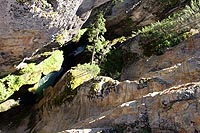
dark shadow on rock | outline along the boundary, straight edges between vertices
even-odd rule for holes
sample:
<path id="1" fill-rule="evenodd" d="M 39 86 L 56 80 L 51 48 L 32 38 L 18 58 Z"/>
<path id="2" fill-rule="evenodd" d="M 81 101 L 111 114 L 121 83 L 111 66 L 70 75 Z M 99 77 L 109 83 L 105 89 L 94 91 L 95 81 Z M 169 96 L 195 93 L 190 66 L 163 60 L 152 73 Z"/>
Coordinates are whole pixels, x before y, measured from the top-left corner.
<path id="1" fill-rule="evenodd" d="M 28 90 L 29 88 L 34 86 L 34 84 L 30 84 L 32 85 L 23 85 L 22 88 L 21 86 L 19 90 L 14 92 L 8 99 L 13 99 L 17 101 L 18 99 L 20 104 L 21 105 L 32 105 L 36 103 L 36 94 L 33 93 Z"/>
<path id="2" fill-rule="evenodd" d="M 64 69 L 64 72 L 68 71 L 70 68 L 76 66 L 78 64 L 80 64 L 88 62 L 88 59 L 87 58 L 83 58 L 84 56 L 86 57 L 87 55 L 85 51 L 86 46 L 91 43 L 88 40 L 88 36 L 86 32 L 80 39 L 78 42 L 72 42 L 72 41 L 68 43 L 61 48 L 59 49 L 63 51 L 63 54 L 64 60 L 62 64 L 62 68 Z M 84 60 L 80 60 L 80 58 L 82 59 Z"/>

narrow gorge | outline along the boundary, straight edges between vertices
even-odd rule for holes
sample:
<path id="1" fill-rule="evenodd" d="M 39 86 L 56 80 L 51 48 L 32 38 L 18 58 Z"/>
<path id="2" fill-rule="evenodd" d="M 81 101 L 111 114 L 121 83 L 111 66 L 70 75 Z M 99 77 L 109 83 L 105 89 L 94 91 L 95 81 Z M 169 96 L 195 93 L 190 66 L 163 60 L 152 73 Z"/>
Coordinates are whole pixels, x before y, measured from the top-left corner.
<path id="1" fill-rule="evenodd" d="M 178 132 L 185 133 L 192 132 L 196 133 L 200 132 L 200 34 L 200 27 L 199 23 L 200 19 L 200 0 L 194 0 L 74 0 L 0 0 L 0 133 L 76 133 L 152 133 L 171 133 Z"/>

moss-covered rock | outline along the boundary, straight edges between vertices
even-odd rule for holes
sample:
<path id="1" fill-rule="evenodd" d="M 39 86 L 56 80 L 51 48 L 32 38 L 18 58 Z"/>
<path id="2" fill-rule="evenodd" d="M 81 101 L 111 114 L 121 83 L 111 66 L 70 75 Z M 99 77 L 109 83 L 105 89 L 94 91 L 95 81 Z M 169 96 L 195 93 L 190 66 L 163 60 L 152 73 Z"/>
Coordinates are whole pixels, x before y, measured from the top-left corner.
<path id="1" fill-rule="evenodd" d="M 56 90 L 56 97 L 50 98 L 52 99 L 52 103 L 57 106 L 62 104 L 66 102 L 64 101 L 68 101 L 69 102 L 73 100 L 74 96 L 76 96 L 77 92 L 77 88 L 85 82 L 86 82 L 95 77 L 99 74 L 100 70 L 98 66 L 93 64 L 94 65 L 86 64 L 88 63 L 81 65 L 80 64 L 75 67 L 74 67 L 66 73 L 65 78 L 64 80 L 66 81 L 64 87 L 59 86 L 59 84 L 58 83 L 59 88 L 58 89 L 56 84 L 55 86 Z M 44 96 L 43 100 L 47 99 L 46 98 L 46 96 L 44 92 Z M 60 90 L 60 91 L 57 90 L 61 89 Z"/>
<path id="2" fill-rule="evenodd" d="M 14 74 L 11 74 L 1 79 L 0 80 L 0 102 L 2 102 L 5 100 L 15 92 L 13 91 L 17 91 L 22 85 L 29 84 L 35 84 L 35 86 L 29 91 L 34 91 L 37 89 L 39 80 L 40 80 L 42 73 L 45 75 L 53 71 L 58 71 L 60 68 L 63 61 L 63 56 L 61 51 L 57 50 L 57 51 L 52 52 L 50 57 L 49 57 L 39 64 L 32 63 L 28 64 L 22 69 L 18 72 Z"/>
<path id="3" fill-rule="evenodd" d="M 73 90 L 80 85 L 85 82 L 95 77 L 99 74 L 100 70 L 100 69 L 97 65 L 91 64 L 93 65 L 88 64 L 84 64 L 82 65 L 78 65 L 78 66 L 73 68 L 68 72 L 67 77 L 67 87 L 72 89 Z"/>

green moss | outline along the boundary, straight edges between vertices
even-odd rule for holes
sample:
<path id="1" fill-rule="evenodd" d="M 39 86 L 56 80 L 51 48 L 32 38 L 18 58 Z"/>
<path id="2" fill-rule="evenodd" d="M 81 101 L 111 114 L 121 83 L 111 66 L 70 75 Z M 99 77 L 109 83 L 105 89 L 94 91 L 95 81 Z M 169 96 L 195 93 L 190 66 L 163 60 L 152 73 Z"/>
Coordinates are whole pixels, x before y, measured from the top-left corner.
<path id="1" fill-rule="evenodd" d="M 27 67 L 26 67 L 19 72 L 22 74 L 23 74 L 23 76 L 27 84 L 33 84 L 37 83 L 40 79 L 41 75 L 42 72 L 45 76 L 46 75 L 51 72 L 54 71 L 58 71 L 60 68 L 63 61 L 63 56 L 61 51 L 57 50 L 58 51 L 54 51 L 50 57 L 46 59 L 42 62 L 40 64 L 36 65 L 33 63 L 27 65 Z"/>
<path id="2" fill-rule="evenodd" d="M 61 51 L 57 50 L 55 51 L 54 51 L 50 57 L 45 60 L 40 64 L 42 68 L 42 70 L 45 75 L 53 71 L 57 71 L 59 70 L 64 59 L 63 58 L 63 52 Z"/>
<path id="3" fill-rule="evenodd" d="M 27 66 L 21 70 L 20 70 L 19 74 L 22 74 L 20 75 L 27 73 L 29 73 L 35 71 L 36 67 L 35 63 L 29 63 L 31 64 L 27 64 Z"/>
<path id="4" fill-rule="evenodd" d="M 72 90 L 74 89 L 83 83 L 91 79 L 99 74 L 100 70 L 100 68 L 96 65 L 92 64 L 92 65 L 86 63 L 86 64 L 76 66 L 78 67 L 71 68 L 73 69 L 69 71 L 71 72 L 69 72 L 67 77 L 68 79 L 67 87 L 72 89 Z"/>
<path id="5" fill-rule="evenodd" d="M 18 90 L 18 88 L 20 88 L 25 82 L 22 76 L 12 75 L 7 75 L 9 76 L 4 77 L 6 78 L 0 79 L 0 102 L 2 102 L 6 99 L 11 95 L 15 92 L 14 91 Z"/>
<path id="6" fill-rule="evenodd" d="M 70 102 L 74 97 L 77 93 L 77 87 L 84 83 L 85 82 L 95 77 L 100 71 L 99 67 L 96 65 L 85 64 L 81 65 L 80 64 L 78 65 L 67 72 L 66 79 L 66 84 L 65 88 L 62 93 L 59 93 L 53 100 L 53 104 L 56 105 L 60 105 L 66 101 Z"/>
<path id="7" fill-rule="evenodd" d="M 6 99 L 11 95 L 13 94 L 13 90 L 7 89 L 6 91 L 4 83 L 1 81 L 0 82 L 0 104 L 2 102 Z"/>
<path id="8" fill-rule="evenodd" d="M 25 84 L 36 84 L 32 89 L 31 87 L 31 91 L 35 91 L 36 90 L 38 85 L 37 84 L 39 81 L 41 77 L 41 73 L 45 74 L 45 75 L 53 71 L 58 71 L 60 68 L 63 61 L 63 56 L 61 51 L 57 50 L 58 51 L 54 51 L 50 57 L 44 60 L 44 61 L 37 65 L 33 63 L 28 64 L 26 67 L 21 70 L 16 74 L 11 74 L 1 79 L 0 80 L 0 102 L 2 102 L 5 100 L 14 93 L 14 91 L 20 90 L 19 89 L 20 87 Z"/>
<path id="9" fill-rule="evenodd" d="M 77 87 L 84 83 L 85 82 L 97 76 L 97 75 L 100 71 L 99 67 L 96 65 L 85 64 L 81 65 L 79 63 L 79 65 L 73 68 L 69 71 L 67 73 L 66 78 L 66 84 L 65 88 L 62 93 L 59 93 L 53 100 L 53 104 L 56 105 L 60 105 L 66 101 L 71 102 L 74 97 L 77 93 Z"/>

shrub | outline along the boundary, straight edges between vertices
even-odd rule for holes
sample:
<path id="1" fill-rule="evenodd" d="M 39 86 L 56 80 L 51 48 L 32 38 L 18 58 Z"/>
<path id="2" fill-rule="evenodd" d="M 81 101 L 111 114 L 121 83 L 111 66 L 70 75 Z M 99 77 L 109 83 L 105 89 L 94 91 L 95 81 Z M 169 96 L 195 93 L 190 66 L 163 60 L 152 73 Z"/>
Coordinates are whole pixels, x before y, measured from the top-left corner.
<path id="1" fill-rule="evenodd" d="M 195 29 L 199 29 L 200 25 L 198 25 L 199 21 L 200 13 L 200 7 L 199 9 L 200 2 L 199 0 L 195 1 L 196 0 L 192 0 L 190 6 L 186 6 L 186 8 L 180 12 L 172 15 L 160 22 L 160 21 L 157 22 L 143 28 L 137 32 L 137 35 L 140 35 L 141 39 L 140 38 L 141 42 L 139 43 L 143 45 L 145 55 L 149 56 L 153 54 L 162 54 L 167 48 L 172 47 L 178 44 L 182 41 L 186 39 L 191 35 L 189 31 L 193 28 Z"/>
<path id="2" fill-rule="evenodd" d="M 101 75 L 103 75 L 111 77 L 114 79 L 119 79 L 121 74 L 122 66 L 123 68 L 122 55 L 123 57 L 122 52 L 122 50 L 118 49 L 113 49 L 115 50 L 111 50 L 107 55 L 104 61 L 101 65 L 100 67 L 101 69 Z"/>

